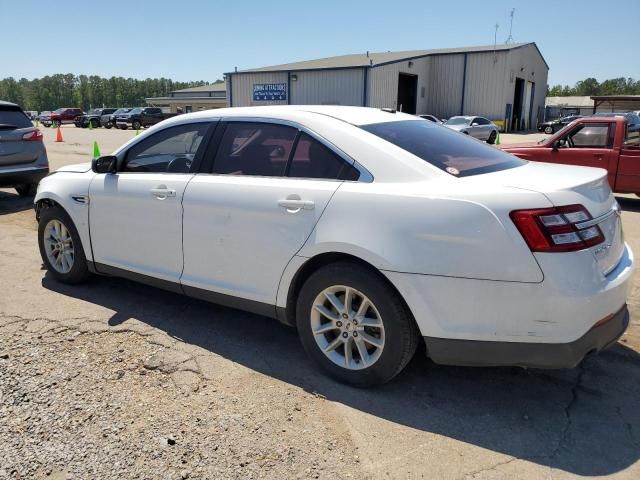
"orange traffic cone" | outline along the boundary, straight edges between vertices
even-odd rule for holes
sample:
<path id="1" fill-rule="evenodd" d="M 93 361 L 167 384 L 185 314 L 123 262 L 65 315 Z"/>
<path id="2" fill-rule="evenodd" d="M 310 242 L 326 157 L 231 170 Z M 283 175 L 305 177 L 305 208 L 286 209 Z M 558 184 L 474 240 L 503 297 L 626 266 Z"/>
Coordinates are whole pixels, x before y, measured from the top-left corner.
<path id="1" fill-rule="evenodd" d="M 58 125 L 57 129 L 56 142 L 62 142 L 64 141 L 63 138 L 60 126 Z"/>

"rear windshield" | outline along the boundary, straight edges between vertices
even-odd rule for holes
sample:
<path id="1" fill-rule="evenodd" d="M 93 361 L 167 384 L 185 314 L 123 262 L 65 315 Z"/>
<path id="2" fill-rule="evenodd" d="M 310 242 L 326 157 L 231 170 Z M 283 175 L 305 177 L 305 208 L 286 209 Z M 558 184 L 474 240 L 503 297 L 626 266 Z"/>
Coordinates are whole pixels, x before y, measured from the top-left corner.
<path id="1" fill-rule="evenodd" d="M 5 129 L 9 128 L 23 128 L 32 127 L 33 125 L 29 118 L 19 109 L 14 107 L 0 107 L 0 127 Z"/>
<path id="2" fill-rule="evenodd" d="M 462 177 L 488 173 L 520 166 L 527 162 L 497 149 L 468 136 L 430 122 L 407 120 L 366 125 L 361 128 L 415 155 L 425 161 L 457 177 Z"/>

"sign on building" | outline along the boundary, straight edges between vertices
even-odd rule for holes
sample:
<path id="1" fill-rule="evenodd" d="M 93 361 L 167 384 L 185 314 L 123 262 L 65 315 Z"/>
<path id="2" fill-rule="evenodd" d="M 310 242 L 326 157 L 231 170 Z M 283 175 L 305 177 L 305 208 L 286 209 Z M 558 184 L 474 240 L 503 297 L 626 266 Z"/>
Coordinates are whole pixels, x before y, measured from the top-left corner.
<path id="1" fill-rule="evenodd" d="M 259 84 L 253 84 L 253 101 L 278 101 L 287 100 L 287 83 L 280 83 L 274 84 L 268 83 L 266 84 L 263 83 Z"/>

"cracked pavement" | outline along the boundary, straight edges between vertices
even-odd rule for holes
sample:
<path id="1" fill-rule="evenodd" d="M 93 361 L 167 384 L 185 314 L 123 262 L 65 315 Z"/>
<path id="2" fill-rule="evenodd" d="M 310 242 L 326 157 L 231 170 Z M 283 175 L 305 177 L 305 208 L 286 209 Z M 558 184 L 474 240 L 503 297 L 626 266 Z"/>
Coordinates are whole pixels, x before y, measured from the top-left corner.
<path id="1" fill-rule="evenodd" d="M 36 239 L 35 221 L 30 201 L 0 189 L 0 439 L 0 479 L 79 478 L 375 478 L 520 479 L 596 477 L 640 479 L 640 281 L 637 272 L 630 300 L 631 326 L 618 345 L 571 370 L 476 369 L 437 366 L 425 359 L 421 350 L 404 373 L 381 389 L 363 391 L 337 384 L 320 374 L 306 357 L 294 331 L 272 320 L 229 309 L 115 278 L 95 278 L 86 285 L 68 286 L 56 283 L 41 268 Z M 620 195 L 627 241 L 640 253 L 640 200 Z"/>

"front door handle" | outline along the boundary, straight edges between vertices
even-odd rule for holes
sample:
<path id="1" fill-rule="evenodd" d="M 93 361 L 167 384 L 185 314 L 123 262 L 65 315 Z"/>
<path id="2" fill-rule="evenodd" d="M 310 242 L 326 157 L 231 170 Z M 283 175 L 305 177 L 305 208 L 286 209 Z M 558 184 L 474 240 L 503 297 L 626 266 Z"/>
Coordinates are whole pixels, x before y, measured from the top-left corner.
<path id="1" fill-rule="evenodd" d="M 167 188 L 164 184 L 157 187 L 150 190 L 151 194 L 158 199 L 163 200 L 169 197 L 176 197 L 176 189 Z"/>
<path id="2" fill-rule="evenodd" d="M 315 203 L 310 200 L 303 200 L 297 195 L 289 195 L 287 198 L 278 200 L 278 206 L 285 208 L 290 212 L 293 213 L 297 212 L 302 209 L 307 210 L 313 210 L 315 207 Z"/>

